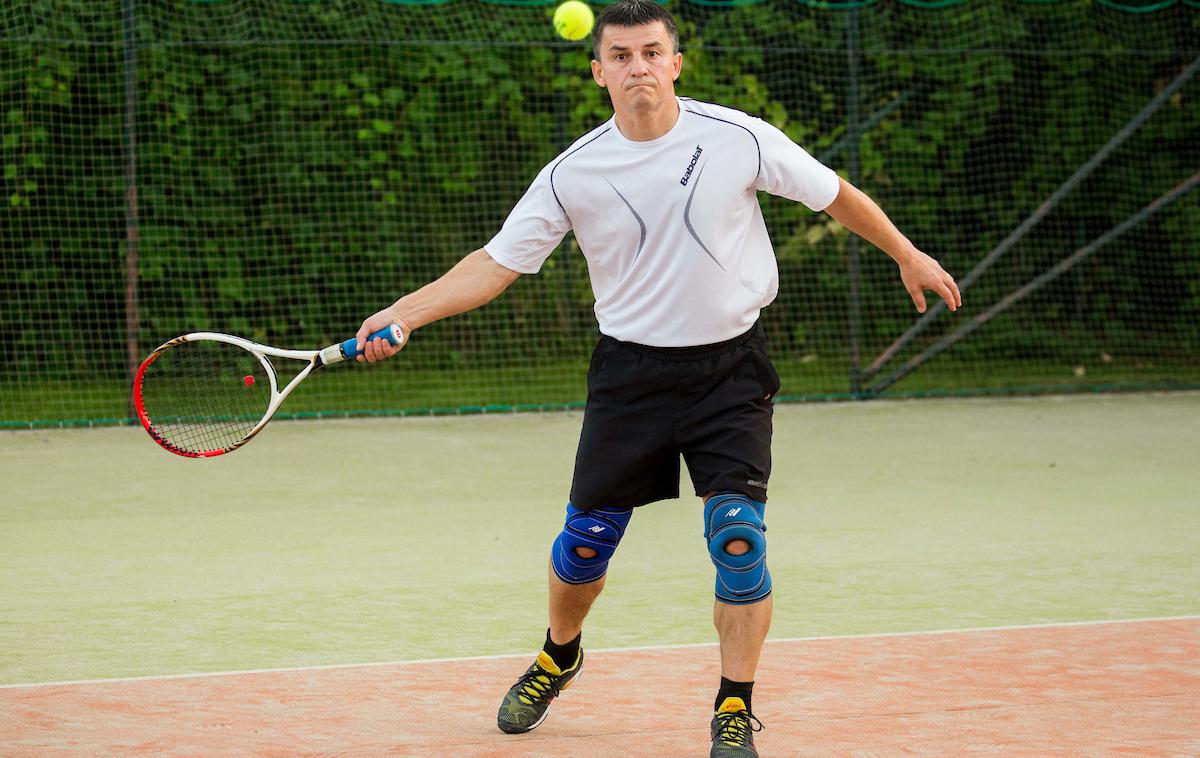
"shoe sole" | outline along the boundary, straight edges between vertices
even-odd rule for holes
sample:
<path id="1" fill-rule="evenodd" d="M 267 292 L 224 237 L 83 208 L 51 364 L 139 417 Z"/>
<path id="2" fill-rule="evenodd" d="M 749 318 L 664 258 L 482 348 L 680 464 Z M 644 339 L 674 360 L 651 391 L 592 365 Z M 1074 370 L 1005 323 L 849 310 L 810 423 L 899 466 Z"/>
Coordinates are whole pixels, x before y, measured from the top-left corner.
<path id="1" fill-rule="evenodd" d="M 535 729 L 543 723 L 549 714 L 549 707 L 535 723 L 528 727 L 523 729 L 507 729 L 502 726 L 499 727 L 502 732 L 509 734 L 522 734 L 527 733 Z M 582 668 L 576 675 L 561 688 L 560 693 L 564 691 L 581 678 L 582 674 Z"/>

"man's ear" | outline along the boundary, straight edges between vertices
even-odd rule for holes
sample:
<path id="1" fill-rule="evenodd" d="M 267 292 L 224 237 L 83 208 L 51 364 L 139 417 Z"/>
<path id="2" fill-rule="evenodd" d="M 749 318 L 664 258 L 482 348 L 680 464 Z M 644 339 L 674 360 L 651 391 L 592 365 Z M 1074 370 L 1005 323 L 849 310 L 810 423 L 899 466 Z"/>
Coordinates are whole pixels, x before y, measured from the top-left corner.
<path id="1" fill-rule="evenodd" d="M 677 81 L 681 73 L 682 67 L 683 57 L 682 53 L 677 52 L 674 56 L 673 67 L 674 71 L 673 76 L 673 81 Z"/>
<path id="2" fill-rule="evenodd" d="M 595 82 L 602 88 L 606 88 L 606 85 L 601 67 L 599 61 L 593 59 L 591 62 L 591 71 Z"/>

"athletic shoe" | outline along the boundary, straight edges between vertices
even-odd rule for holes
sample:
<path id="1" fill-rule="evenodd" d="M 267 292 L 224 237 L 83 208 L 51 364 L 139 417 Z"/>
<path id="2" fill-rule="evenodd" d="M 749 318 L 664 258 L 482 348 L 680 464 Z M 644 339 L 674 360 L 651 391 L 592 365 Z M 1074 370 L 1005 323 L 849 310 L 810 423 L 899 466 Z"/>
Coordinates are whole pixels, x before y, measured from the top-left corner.
<path id="1" fill-rule="evenodd" d="M 753 732 L 762 730 L 762 723 L 747 711 L 743 699 L 735 697 L 727 697 L 716 712 L 711 723 L 711 734 L 712 744 L 709 758 L 757 758 L 758 754 L 754 747 Z M 752 722 L 757 723 L 757 729 L 753 726 Z"/>
<path id="2" fill-rule="evenodd" d="M 515 734 L 528 732 L 540 725 L 546 717 L 550 702 L 580 674 L 584 655 L 581 649 L 573 666 L 562 672 L 547 652 L 541 651 L 535 661 L 508 691 L 499 708 L 497 719 L 498 726 L 504 733 Z"/>

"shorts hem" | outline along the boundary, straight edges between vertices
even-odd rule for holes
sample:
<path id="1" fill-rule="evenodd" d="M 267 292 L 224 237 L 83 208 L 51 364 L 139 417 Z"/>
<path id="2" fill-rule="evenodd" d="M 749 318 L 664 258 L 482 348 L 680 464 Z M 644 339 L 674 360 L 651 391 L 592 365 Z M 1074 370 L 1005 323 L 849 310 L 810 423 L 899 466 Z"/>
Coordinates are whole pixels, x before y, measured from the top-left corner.
<path id="1" fill-rule="evenodd" d="M 619 509 L 634 508 L 664 500 L 673 499 L 679 499 L 680 492 L 676 489 L 669 492 L 663 492 L 650 495 L 634 496 L 607 500 L 593 504 L 581 504 L 575 501 L 574 497 L 571 498 L 571 506 L 584 511 L 599 508 L 606 508 Z"/>
<path id="2" fill-rule="evenodd" d="M 742 494 L 757 502 L 767 503 L 767 489 L 743 483 L 739 483 L 722 480 L 718 480 L 702 488 L 696 487 L 696 495 L 702 499 L 707 493 L 734 492 Z"/>

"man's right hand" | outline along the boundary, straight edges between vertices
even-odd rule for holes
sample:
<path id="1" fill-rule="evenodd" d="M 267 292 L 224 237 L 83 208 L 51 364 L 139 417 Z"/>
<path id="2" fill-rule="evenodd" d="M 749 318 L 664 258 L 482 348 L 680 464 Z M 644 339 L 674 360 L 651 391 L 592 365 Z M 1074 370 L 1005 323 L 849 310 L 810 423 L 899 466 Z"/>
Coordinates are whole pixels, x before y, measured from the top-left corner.
<path id="1" fill-rule="evenodd" d="M 357 357 L 358 361 L 371 363 L 391 357 L 401 350 L 407 343 L 411 334 L 411 330 L 407 323 L 395 313 L 395 304 L 386 308 L 365 319 L 355 336 L 361 354 Z M 403 342 L 398 346 L 393 346 L 381 337 L 368 341 L 368 336 L 388 326 L 393 323 L 399 324 L 403 334 Z"/>

